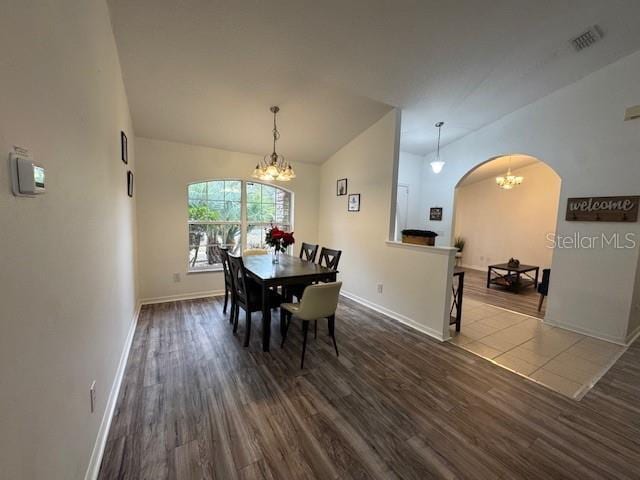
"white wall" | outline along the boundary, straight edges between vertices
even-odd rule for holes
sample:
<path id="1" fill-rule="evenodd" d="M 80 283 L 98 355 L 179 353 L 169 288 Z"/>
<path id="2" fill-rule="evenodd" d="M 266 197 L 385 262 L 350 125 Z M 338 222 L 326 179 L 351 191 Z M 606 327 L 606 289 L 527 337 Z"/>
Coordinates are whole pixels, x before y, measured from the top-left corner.
<path id="1" fill-rule="evenodd" d="M 321 245 L 343 250 L 339 268 L 344 294 L 386 313 L 439 339 L 448 337 L 448 326 L 445 322 L 448 312 L 453 250 L 401 245 L 388 242 L 390 213 L 394 181 L 394 163 L 398 163 L 397 132 L 399 128 L 399 114 L 392 111 L 329 158 L 321 167 L 320 210 L 319 232 Z M 349 193 L 361 193 L 361 212 L 347 212 L 347 196 L 335 197 L 335 181 L 340 178 L 348 178 Z M 383 293 L 378 293 L 376 286 L 383 283 Z"/>
<path id="2" fill-rule="evenodd" d="M 136 198 L 138 223 L 140 284 L 140 297 L 145 300 L 223 291 L 223 272 L 200 272 L 187 274 L 188 254 L 188 228 L 187 185 L 193 182 L 221 178 L 252 180 L 250 175 L 261 157 L 255 155 L 233 152 L 217 149 L 141 138 L 137 138 L 137 193 Z M 294 166 L 298 177 L 288 183 L 274 182 L 279 186 L 291 190 L 294 194 L 294 229 L 297 242 L 293 249 L 297 252 L 302 241 L 316 242 L 318 237 L 318 197 L 320 166 L 296 162 Z M 172 279 L 175 272 L 180 274 L 181 282 L 177 283 Z"/>
<path id="3" fill-rule="evenodd" d="M 11 195 L 6 156 L 0 167 L 0 477 L 8 479 L 78 479 L 84 477 L 132 321 L 136 305 L 134 203 L 126 194 L 126 167 L 120 160 L 120 129 L 128 132 L 130 168 L 134 168 L 134 138 L 118 59 L 106 4 L 102 1 L 62 0 L 54 2 L 27 2 L 23 0 L 4 0 L 0 20 L 0 145 L 5 156 L 14 144 L 29 148 L 47 170 L 47 193 L 36 198 L 18 198 Z M 96 413 L 90 414 L 89 387 L 94 379 L 97 387 Z"/>
<path id="4" fill-rule="evenodd" d="M 522 175 L 525 182 L 510 191 L 497 188 L 494 178 L 485 179 L 474 183 L 461 185 L 456 191 L 455 202 L 455 236 L 461 236 L 466 240 L 462 263 L 466 267 L 484 270 L 490 264 L 506 261 L 511 257 L 519 259 L 523 264 L 535 265 L 546 268 L 551 266 L 553 251 L 546 235 L 555 233 L 560 187 L 560 179 L 552 169 L 540 162 L 513 171 L 513 175 Z"/>
<path id="5" fill-rule="evenodd" d="M 565 235 L 579 234 L 586 235 L 640 233 L 640 224 L 565 222 L 564 213 L 568 197 L 596 195 L 600 196 L 638 194 L 640 173 L 640 122 L 623 122 L 625 107 L 637 104 L 640 97 L 640 52 L 624 58 L 547 97 L 504 117 L 498 121 L 444 147 L 440 153 L 446 164 L 441 174 L 436 175 L 424 168 L 423 199 L 424 204 L 442 204 L 445 208 L 444 224 L 450 232 L 454 197 L 454 186 L 473 167 L 491 158 L 508 153 L 521 153 L 539 158 L 555 170 L 562 178 L 557 233 Z M 555 249 L 546 321 L 614 341 L 626 341 L 639 248 L 625 250 L 608 248 L 590 249 Z"/>
<path id="6" fill-rule="evenodd" d="M 408 186 L 409 193 L 408 198 L 408 205 L 407 228 L 412 229 L 418 229 L 424 222 L 426 215 L 422 209 L 420 201 L 422 193 L 422 171 L 425 157 L 401 151 L 399 155 L 398 180 L 398 184 L 403 184 Z"/>

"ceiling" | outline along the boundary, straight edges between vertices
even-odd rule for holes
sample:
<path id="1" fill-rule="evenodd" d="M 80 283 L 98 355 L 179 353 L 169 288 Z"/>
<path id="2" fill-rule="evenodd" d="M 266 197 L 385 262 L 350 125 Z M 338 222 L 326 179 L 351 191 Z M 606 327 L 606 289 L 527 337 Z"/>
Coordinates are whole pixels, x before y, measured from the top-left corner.
<path id="1" fill-rule="evenodd" d="M 511 155 L 509 156 L 503 156 L 495 158 L 479 166 L 466 175 L 459 183 L 458 187 L 469 185 L 484 180 L 497 177 L 505 174 L 509 168 L 514 172 L 519 169 L 535 164 L 547 165 L 534 157 L 525 155 Z"/>
<path id="2" fill-rule="evenodd" d="M 570 83 L 640 48 L 640 3 L 636 0 L 460 0 L 451 3 L 434 0 L 268 0 L 222 2 L 217 0 L 108 0 L 136 135 L 260 154 L 270 153 L 270 105 L 277 104 L 282 108 L 279 124 L 282 136 L 278 150 L 293 162 L 321 162 L 395 106 L 403 108 L 401 149 L 423 155 L 434 150 L 437 120 L 446 121 L 441 134 L 444 145 Z M 605 32 L 603 40 L 577 54 L 567 41 L 595 23 Z"/>

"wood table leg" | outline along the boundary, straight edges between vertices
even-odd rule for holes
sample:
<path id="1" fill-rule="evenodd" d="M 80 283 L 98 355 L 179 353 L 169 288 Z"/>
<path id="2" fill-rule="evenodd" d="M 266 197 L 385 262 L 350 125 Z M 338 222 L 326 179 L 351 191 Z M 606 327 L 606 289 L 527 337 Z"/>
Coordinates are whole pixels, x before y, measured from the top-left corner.
<path id="1" fill-rule="evenodd" d="M 285 336 L 286 329 L 287 315 L 287 311 L 280 307 L 280 329 L 281 335 Z M 284 285 L 282 291 L 285 303 L 289 303 L 292 302 L 292 295 L 289 290 Z"/>
<path id="2" fill-rule="evenodd" d="M 491 278 L 491 269 L 489 266 L 487 276 L 487 283 L 486 288 L 490 288 Z"/>
<path id="3" fill-rule="evenodd" d="M 268 288 L 263 282 L 262 287 L 262 318 L 263 340 L 263 352 L 269 352 L 270 348 L 271 322 L 271 313 L 269 308 L 268 299 Z"/>
<path id="4" fill-rule="evenodd" d="M 534 285 L 536 290 L 537 290 L 538 284 L 539 272 L 539 268 L 536 268 L 535 271 L 535 276 Z"/>

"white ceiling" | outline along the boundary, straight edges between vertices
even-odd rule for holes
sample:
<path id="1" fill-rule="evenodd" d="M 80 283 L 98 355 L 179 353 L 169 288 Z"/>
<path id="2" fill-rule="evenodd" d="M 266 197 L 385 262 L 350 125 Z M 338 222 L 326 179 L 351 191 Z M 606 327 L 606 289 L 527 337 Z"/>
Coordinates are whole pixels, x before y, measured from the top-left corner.
<path id="1" fill-rule="evenodd" d="M 572 82 L 640 48 L 640 0 L 460 0 L 448 2 L 433 0 L 263 0 L 226 2 L 213 0 L 109 0 L 130 106 L 137 135 L 262 154 L 270 152 L 270 105 L 279 104 L 282 108 L 280 124 L 282 136 L 279 151 L 292 161 L 321 162 L 396 105 L 403 108 L 402 149 L 424 155 L 434 149 L 436 121 L 444 120 L 443 145 Z M 588 49 L 576 54 L 567 41 L 595 23 L 604 30 L 604 39 Z"/>
<path id="2" fill-rule="evenodd" d="M 505 174 L 509 168 L 513 171 L 532 165 L 536 163 L 544 164 L 534 157 L 525 155 L 511 155 L 498 157 L 479 166 L 466 175 L 459 183 L 458 187 L 472 184 L 484 180 Z"/>

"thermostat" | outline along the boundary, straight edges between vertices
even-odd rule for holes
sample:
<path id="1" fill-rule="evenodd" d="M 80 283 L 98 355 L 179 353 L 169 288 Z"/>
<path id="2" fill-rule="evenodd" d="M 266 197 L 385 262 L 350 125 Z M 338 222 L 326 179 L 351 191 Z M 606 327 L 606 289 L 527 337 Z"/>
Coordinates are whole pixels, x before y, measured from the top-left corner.
<path id="1" fill-rule="evenodd" d="M 45 182 L 45 170 L 43 166 L 34 162 L 27 150 L 16 147 L 15 151 L 10 153 L 9 157 L 12 180 L 12 187 L 14 195 L 19 196 L 35 196 L 46 192 Z"/>

